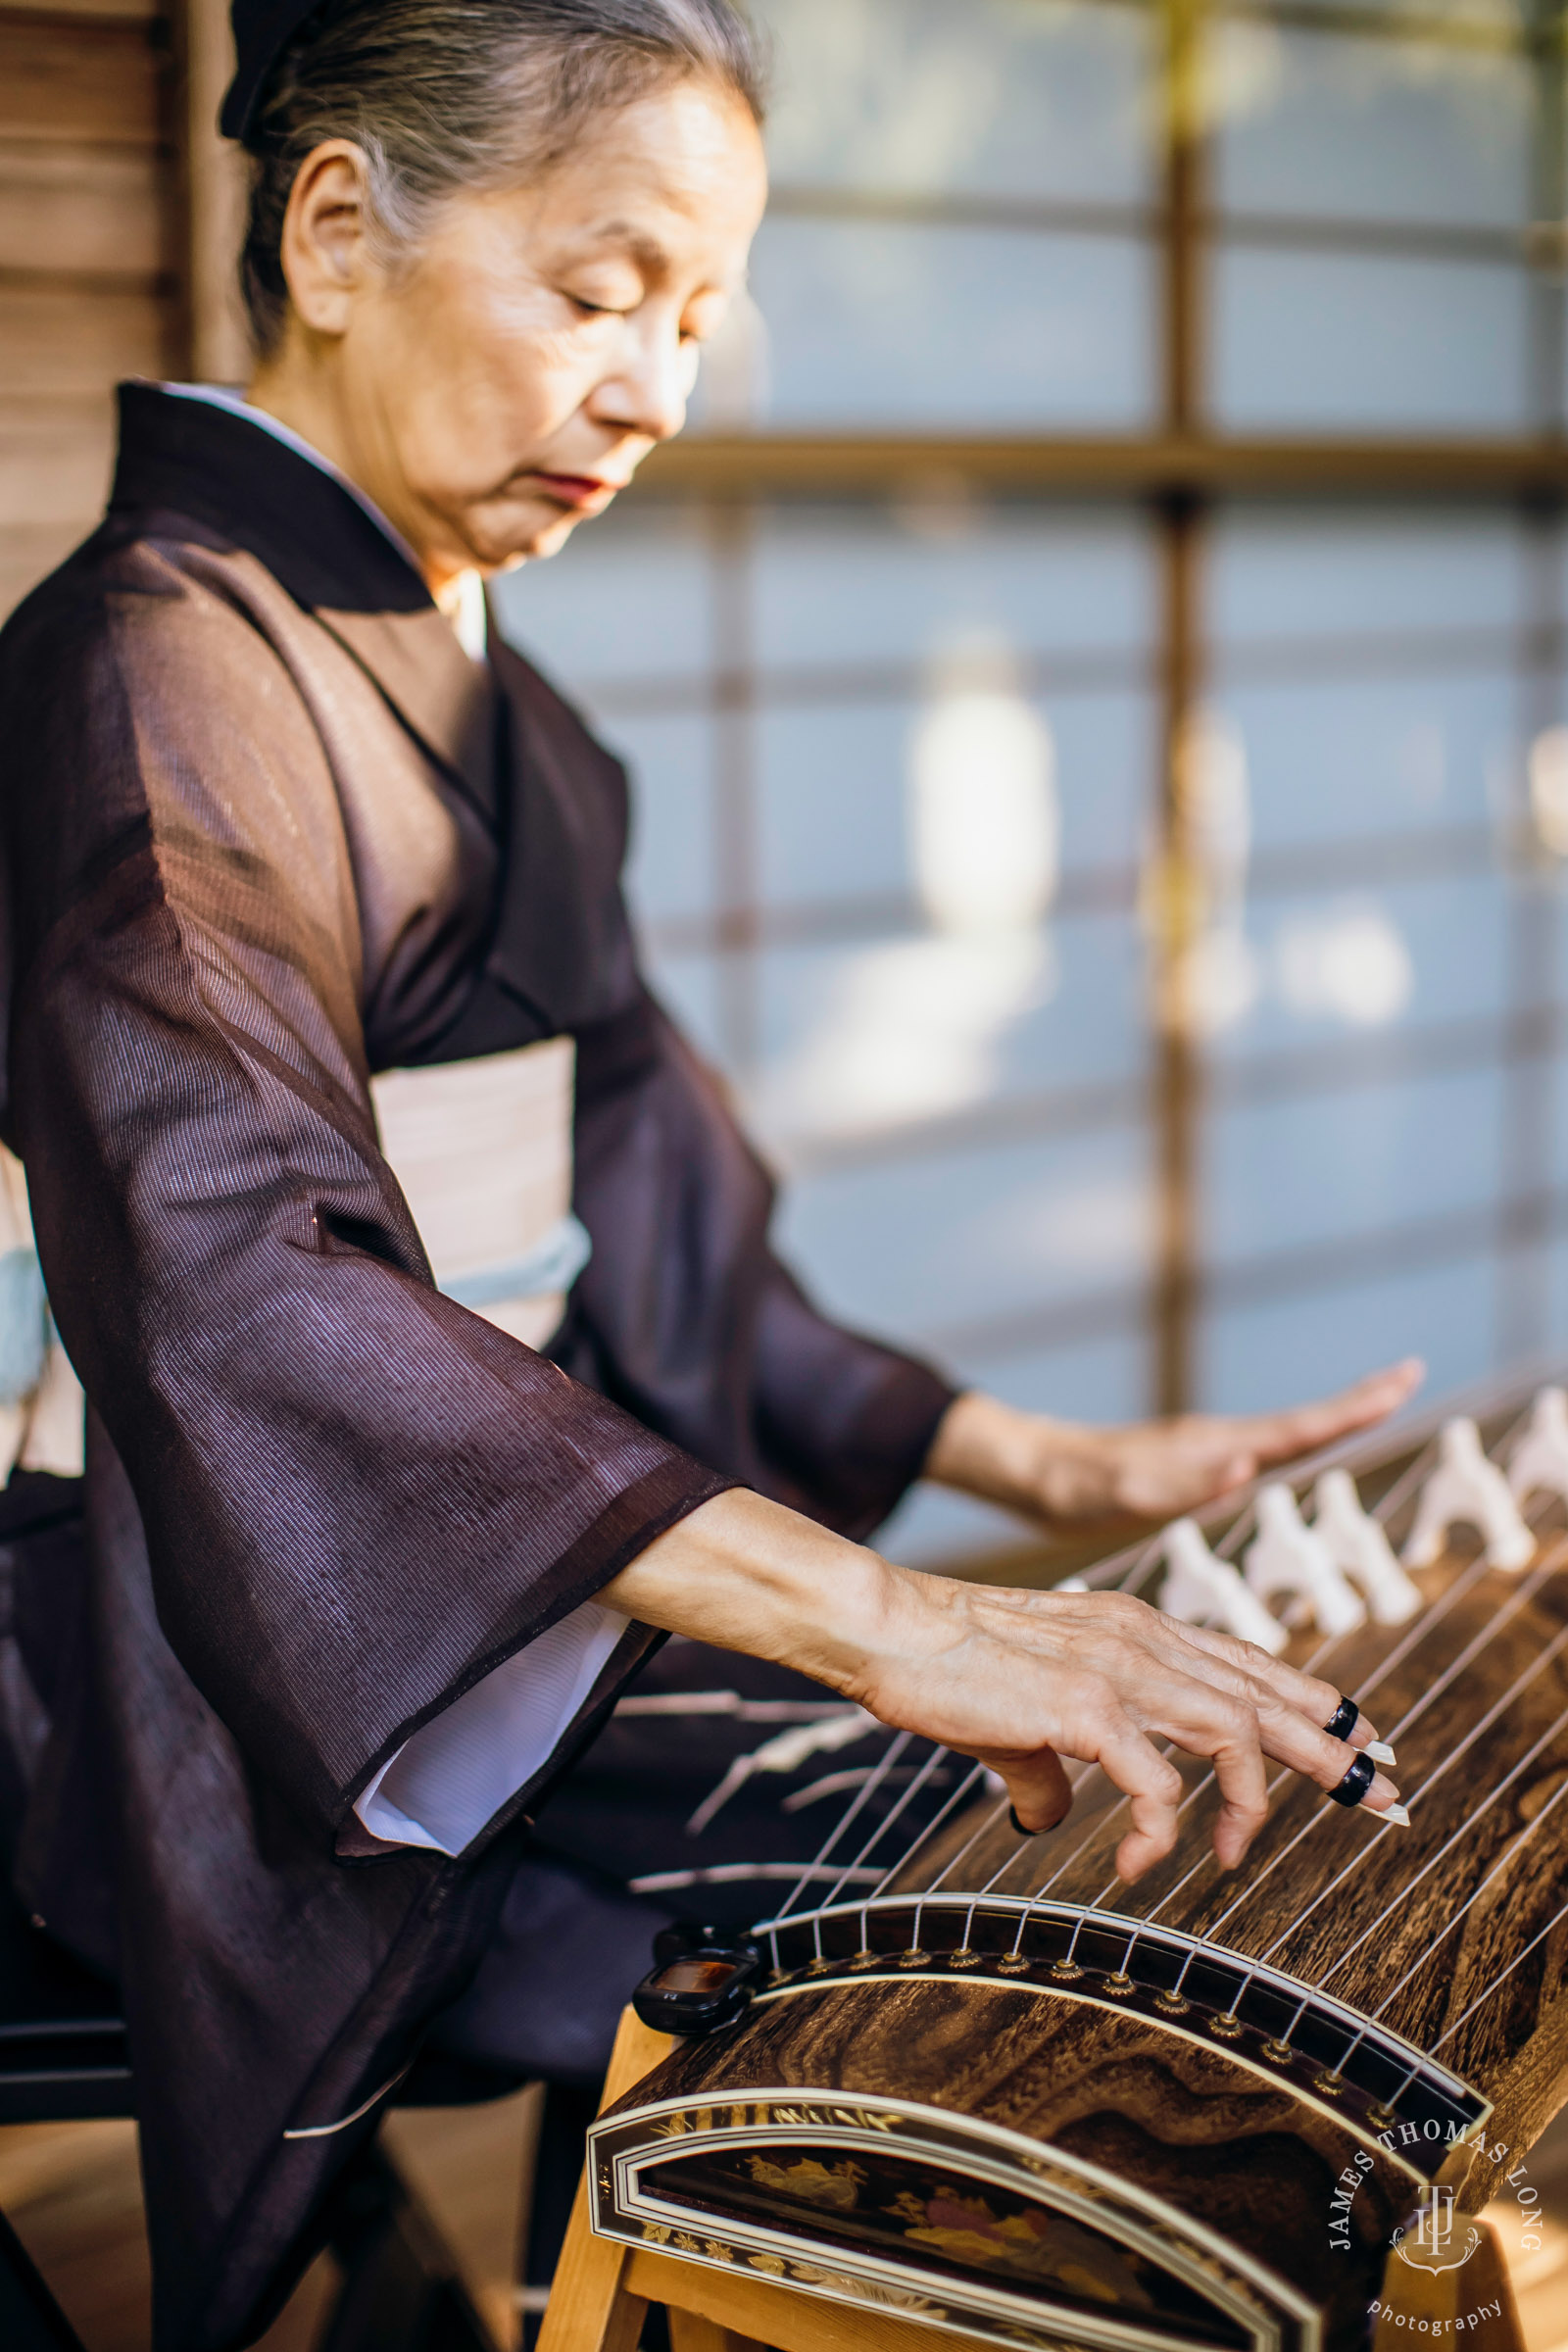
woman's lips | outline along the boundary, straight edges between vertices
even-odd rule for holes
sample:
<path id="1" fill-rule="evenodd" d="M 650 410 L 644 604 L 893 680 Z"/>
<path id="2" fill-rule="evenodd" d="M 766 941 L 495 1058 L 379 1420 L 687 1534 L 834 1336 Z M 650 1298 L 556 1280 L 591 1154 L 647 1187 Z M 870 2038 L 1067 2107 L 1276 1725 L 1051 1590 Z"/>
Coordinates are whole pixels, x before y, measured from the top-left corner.
<path id="1" fill-rule="evenodd" d="M 601 478 L 541 471 L 534 476 L 550 497 L 565 505 L 584 508 L 599 503 L 608 503 L 621 485 Z"/>

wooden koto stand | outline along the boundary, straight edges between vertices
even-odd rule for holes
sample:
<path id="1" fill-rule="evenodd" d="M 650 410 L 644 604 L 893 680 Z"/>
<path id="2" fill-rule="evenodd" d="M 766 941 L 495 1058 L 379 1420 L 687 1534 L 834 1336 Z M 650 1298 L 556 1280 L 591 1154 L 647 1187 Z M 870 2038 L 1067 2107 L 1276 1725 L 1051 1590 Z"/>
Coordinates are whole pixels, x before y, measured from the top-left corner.
<path id="1" fill-rule="evenodd" d="M 648 2306 L 660 2303 L 667 2313 L 672 2352 L 991 2352 L 977 2339 L 932 2328 L 916 2319 L 836 2307 L 751 2277 L 729 2275 L 594 2235 L 589 2223 L 587 2179 L 580 2180 L 537 2352 L 636 2352 Z M 1390 2293 L 1399 2271 L 1399 2302 L 1379 2325 L 1372 2352 L 1401 2352 L 1414 2343 L 1452 2345 L 1458 2340 L 1480 2352 L 1524 2352 L 1514 2302 L 1494 2234 L 1486 2225 L 1485 2240 L 1463 2271 L 1430 2274 L 1391 2264 Z M 644 2026 L 629 2007 L 623 2013 L 606 2081 L 602 2111 L 623 2096 L 673 2051 L 674 2040 Z M 1453 2327 L 1461 2276 L 1469 2303 L 1497 2302 L 1501 2314 L 1456 2339 Z"/>

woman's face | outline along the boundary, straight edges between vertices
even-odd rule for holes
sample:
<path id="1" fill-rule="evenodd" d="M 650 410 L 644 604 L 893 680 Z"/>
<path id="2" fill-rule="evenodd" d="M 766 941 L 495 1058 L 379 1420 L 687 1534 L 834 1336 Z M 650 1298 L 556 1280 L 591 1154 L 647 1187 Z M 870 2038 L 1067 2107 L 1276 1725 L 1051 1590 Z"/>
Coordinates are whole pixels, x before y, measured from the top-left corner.
<path id="1" fill-rule="evenodd" d="M 378 264 L 365 232 L 363 169 L 356 149 L 334 140 L 307 159 L 292 193 L 282 251 L 293 306 L 279 353 L 259 371 L 253 395 L 330 455 L 414 544 L 433 587 L 473 564 L 488 569 L 557 550 L 579 520 L 603 511 L 654 446 L 681 429 L 701 348 L 740 284 L 766 192 L 760 139 L 748 110 L 729 94 L 690 80 L 672 85 L 606 119 L 537 184 L 506 193 L 456 196 L 440 210 L 415 262 L 390 270 Z"/>

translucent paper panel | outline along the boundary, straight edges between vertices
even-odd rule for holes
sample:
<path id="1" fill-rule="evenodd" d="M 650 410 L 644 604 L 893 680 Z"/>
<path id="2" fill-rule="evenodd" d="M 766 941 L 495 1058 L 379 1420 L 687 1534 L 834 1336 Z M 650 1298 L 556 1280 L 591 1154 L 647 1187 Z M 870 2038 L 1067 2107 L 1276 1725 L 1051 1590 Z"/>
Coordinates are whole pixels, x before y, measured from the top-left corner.
<path id="1" fill-rule="evenodd" d="M 713 729 L 708 716 L 696 713 L 611 715 L 598 730 L 604 742 L 626 760 L 633 780 L 630 848 L 626 879 L 632 904 L 645 924 L 702 916 L 711 910 L 715 896 L 715 813 L 712 786 Z"/>
<path id="2" fill-rule="evenodd" d="M 766 421 L 777 428 L 1022 429 L 1055 426 L 1133 427 L 1150 414 L 1154 299 L 1150 251 L 1134 239 L 952 225 L 779 218 L 765 220 L 754 251 L 752 286 L 767 331 L 771 386 Z"/>
<path id="3" fill-rule="evenodd" d="M 920 701 L 872 702 L 764 710 L 758 723 L 760 876 L 764 903 L 776 905 L 922 893 L 912 802 L 923 744 L 927 775 L 933 742 L 950 761 L 959 822 L 970 759 L 982 760 L 997 729 L 1010 725 L 1033 729 L 1043 775 L 1048 774 L 1064 878 L 1090 865 L 1129 865 L 1140 841 L 1155 720 L 1152 703 L 1144 695 L 1027 694 L 1010 681 L 968 697 L 962 685 L 946 690 L 938 676 Z M 1005 858 L 1006 811 L 999 807 L 990 814 L 989 837 L 996 855 Z"/>
<path id="4" fill-rule="evenodd" d="M 973 1110 L 994 1100 L 1044 1093 L 1054 1087 L 1133 1085 L 1145 1063 L 1143 957 L 1129 924 L 1113 919 L 1057 920 L 1015 935 L 906 935 L 850 945 L 771 951 L 760 962 L 761 1065 L 750 1087 L 749 1109 L 784 1157 L 808 1156 L 812 1140 L 858 1142 Z"/>
<path id="5" fill-rule="evenodd" d="M 655 954 L 644 958 L 648 979 L 661 1003 L 703 1055 L 717 1064 L 723 1063 L 726 1032 L 724 998 L 732 978 L 728 960 L 709 954 Z"/>
<path id="6" fill-rule="evenodd" d="M 578 695 L 606 682 L 700 675 L 709 664 L 711 595 L 704 516 L 677 507 L 629 507 L 580 526 L 558 556 L 524 564 L 495 581 L 492 592 L 505 634 L 550 675 Z"/>
<path id="7" fill-rule="evenodd" d="M 1507 884 L 1498 876 L 1485 874 L 1415 884 L 1254 898 L 1244 928 L 1244 1004 L 1210 1042 L 1218 1059 L 1343 1042 L 1358 1070 L 1380 1037 L 1426 1024 L 1499 1016 L 1507 1004 L 1512 906 Z"/>
<path id="8" fill-rule="evenodd" d="M 1276 1251 L 1342 1242 L 1452 1211 L 1483 1207 L 1495 1196 L 1500 1180 L 1502 1076 L 1493 1068 L 1411 1079 L 1232 1109 L 1210 1121 L 1203 1152 L 1202 1203 L 1205 1258 L 1216 1267 L 1253 1260 Z"/>
<path id="9" fill-rule="evenodd" d="M 929 194 L 944 191 L 1100 200 L 1136 200 L 1149 179 L 1147 79 L 1153 23 L 1143 9 L 1007 0 L 766 0 L 758 12 L 774 36 L 778 55 L 777 91 L 768 135 L 772 172 L 781 183 Z"/>
<path id="10" fill-rule="evenodd" d="M 768 904 L 921 895 L 915 805 L 922 790 L 936 793 L 988 857 L 1005 859 L 1007 809 L 986 799 L 1008 759 L 1033 763 L 1033 788 L 1049 805 L 1053 859 L 1068 877 L 1088 866 L 1131 865 L 1142 836 L 1153 723 L 1149 692 L 1152 548 L 1136 518 L 912 501 L 902 510 L 773 510 L 756 539 L 755 617 L 764 667 L 757 741 L 760 885 Z"/>
<path id="11" fill-rule="evenodd" d="M 1433 1397 L 1486 1374 L 1494 1365 L 1497 1277 L 1492 1256 L 1480 1254 L 1453 1264 L 1421 1266 L 1383 1279 L 1369 1281 L 1359 1268 L 1341 1286 L 1318 1284 L 1303 1294 L 1216 1311 L 1201 1331 L 1200 1393 L 1203 1405 L 1216 1410 L 1255 1410 L 1335 1390 L 1373 1368 L 1411 1353 L 1422 1355 L 1429 1369 L 1425 1394 Z"/>
<path id="12" fill-rule="evenodd" d="M 1287 646 L 1298 637 L 1354 642 L 1364 650 L 1369 635 L 1399 638 L 1413 631 L 1503 630 L 1522 618 L 1521 534 L 1506 514 L 1298 507 L 1241 509 L 1221 516 L 1213 533 L 1206 589 L 1209 622 L 1223 655 L 1236 646 Z"/>
<path id="13" fill-rule="evenodd" d="M 1249 21 L 1212 26 L 1210 58 L 1220 96 L 1214 152 L 1219 200 L 1227 211 L 1301 218 L 1515 226 L 1528 217 L 1531 80 L 1526 59 L 1465 46 L 1330 36 Z"/>
<path id="14" fill-rule="evenodd" d="M 1487 828 L 1500 812 L 1500 793 L 1517 739 L 1518 706 L 1516 682 L 1501 673 L 1444 676 L 1435 661 L 1401 675 L 1380 678 L 1339 674 L 1326 662 L 1315 677 L 1281 683 L 1251 683 L 1239 662 L 1221 692 L 1225 719 L 1244 756 L 1254 851 L 1324 845 L 1347 839 L 1465 826 Z"/>
<path id="15" fill-rule="evenodd" d="M 810 1270 L 820 1299 L 845 1319 L 929 1345 L 951 1344 L 985 1348 L 984 1326 L 993 1319 L 1014 1320 L 1066 1298 L 1141 1283 L 1147 1274 L 1152 1225 L 1146 1144 L 1134 1128 L 1100 1135 L 913 1156 L 841 1174 L 798 1177 L 788 1196 L 781 1230 L 786 1247 Z"/>
<path id="16" fill-rule="evenodd" d="M 1153 544 L 1141 518 L 1126 513 L 992 505 L 938 483 L 927 491 L 916 485 L 898 507 L 775 507 L 761 518 L 756 542 L 756 621 L 769 666 L 925 662 L 946 655 L 977 634 L 1021 654 L 1066 658 L 1085 653 L 1142 652 L 1152 641 L 1155 623 Z"/>
<path id="17" fill-rule="evenodd" d="M 1500 263 L 1232 247 L 1214 261 L 1214 407 L 1223 423 L 1238 431 L 1273 429 L 1507 433 L 1524 429 L 1526 409 L 1528 277 L 1522 268 Z"/>

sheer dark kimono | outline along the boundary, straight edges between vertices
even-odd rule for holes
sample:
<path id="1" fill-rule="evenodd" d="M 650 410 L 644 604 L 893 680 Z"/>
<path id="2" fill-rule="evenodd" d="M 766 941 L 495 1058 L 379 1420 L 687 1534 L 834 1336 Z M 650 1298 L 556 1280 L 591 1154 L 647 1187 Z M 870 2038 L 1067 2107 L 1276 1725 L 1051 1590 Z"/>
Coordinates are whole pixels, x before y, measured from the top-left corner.
<path id="1" fill-rule="evenodd" d="M 609 1580 L 662 1531 L 732 1482 L 746 1482 L 852 1535 L 869 1532 L 914 1476 L 951 1391 L 924 1366 L 825 1322 L 767 1250 L 770 1187 L 713 1084 L 641 983 L 618 883 L 627 824 L 624 774 L 534 669 L 503 648 L 477 671 L 391 542 L 346 489 L 233 414 L 130 386 L 108 517 L 0 634 L 8 1058 L 0 1132 L 24 1160 L 53 1312 L 89 1399 L 86 1572 L 20 1594 L 21 1653 L 36 1720 L 14 1865 L 28 1909 L 122 1986 L 135 2068 L 164 2352 L 217 2352 L 255 2328 L 314 2207 L 431 2018 L 468 1979 L 526 1841 L 541 1787 L 524 1788 L 461 1857 L 368 1848 L 351 1806 L 378 1765 L 426 1719 Z M 441 1296 L 376 1139 L 367 1084 L 373 1069 L 492 1053 L 566 1032 L 578 1041 L 574 1205 L 594 1244 L 549 1361 Z M 633 1628 L 578 1718 L 565 1749 L 588 1740 L 651 1638 Z"/>

